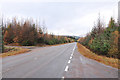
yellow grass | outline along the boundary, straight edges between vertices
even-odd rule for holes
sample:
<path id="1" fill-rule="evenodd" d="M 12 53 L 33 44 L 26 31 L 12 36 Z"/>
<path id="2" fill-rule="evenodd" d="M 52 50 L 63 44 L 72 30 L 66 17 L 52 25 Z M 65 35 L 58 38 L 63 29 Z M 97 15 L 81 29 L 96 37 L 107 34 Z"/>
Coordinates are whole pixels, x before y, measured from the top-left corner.
<path id="1" fill-rule="evenodd" d="M 118 59 L 112 58 L 111 58 L 104 56 L 98 55 L 92 52 L 88 49 L 79 43 L 77 43 L 78 49 L 79 52 L 86 57 L 91 58 L 89 59 L 93 59 L 97 61 L 106 65 L 113 66 L 111 67 L 119 68 L 120 70 L 120 67 L 118 63 Z"/>
<path id="2" fill-rule="evenodd" d="M 1 58 L 5 57 L 15 55 L 23 53 L 30 51 L 29 49 L 18 48 L 14 48 L 17 50 L 15 51 L 11 51 L 4 53 L 0 54 L 0 57 L 3 57 Z"/>

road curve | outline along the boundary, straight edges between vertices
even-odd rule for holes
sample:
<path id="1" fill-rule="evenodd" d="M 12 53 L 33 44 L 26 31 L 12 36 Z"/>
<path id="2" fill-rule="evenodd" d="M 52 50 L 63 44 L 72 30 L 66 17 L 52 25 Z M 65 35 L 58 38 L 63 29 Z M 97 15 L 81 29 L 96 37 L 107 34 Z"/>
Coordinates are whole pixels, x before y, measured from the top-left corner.
<path id="1" fill-rule="evenodd" d="M 46 47 L 40 48 L 39 47 L 31 50 L 33 51 L 31 51 L 26 53 L 13 56 L 10 56 L 2 59 L 3 63 L 2 68 L 2 74 L 3 78 L 63 78 L 61 77 L 68 78 L 117 78 L 118 76 L 118 70 L 114 68 L 104 65 L 93 60 L 87 58 L 83 56 L 78 52 L 77 48 L 76 43 L 68 43 L 70 44 L 66 44 L 57 46 Z"/>

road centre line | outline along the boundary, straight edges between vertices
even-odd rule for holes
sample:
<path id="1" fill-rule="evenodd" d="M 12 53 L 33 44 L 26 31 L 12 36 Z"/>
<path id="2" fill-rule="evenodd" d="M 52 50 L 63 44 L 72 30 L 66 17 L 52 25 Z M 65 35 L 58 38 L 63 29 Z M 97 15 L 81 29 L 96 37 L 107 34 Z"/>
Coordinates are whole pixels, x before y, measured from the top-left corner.
<path id="1" fill-rule="evenodd" d="M 76 46 L 76 43 L 73 49 L 72 53 L 70 57 L 71 60 Z M 68 64 L 65 69 L 65 71 L 68 71 L 68 67 L 69 69 Z M 70 61 L 69 59 L 68 63 L 72 62 Z"/>
<path id="2" fill-rule="evenodd" d="M 68 63 L 71 63 L 71 60 L 69 60 Z"/>
<path id="3" fill-rule="evenodd" d="M 72 59 L 71 55 L 70 58 L 71 59 Z"/>
<path id="4" fill-rule="evenodd" d="M 63 76 L 61 80 L 64 80 L 64 76 Z"/>
<path id="5" fill-rule="evenodd" d="M 68 68 L 68 64 L 65 69 L 66 73 L 67 72 L 69 67 Z"/>
<path id="6" fill-rule="evenodd" d="M 73 54 L 70 55 L 73 56 Z"/>
<path id="7" fill-rule="evenodd" d="M 68 63 L 71 63 L 71 60 L 73 56 L 75 48 L 76 48 L 76 43 L 75 45 L 72 52 L 69 60 Z M 69 67 L 67 66 L 69 65 L 67 65 L 64 71 L 66 71 L 67 72 Z M 64 76 L 63 75 L 62 80 L 64 80 Z"/>
<path id="8" fill-rule="evenodd" d="M 64 79 L 64 75 L 62 78 Z"/>

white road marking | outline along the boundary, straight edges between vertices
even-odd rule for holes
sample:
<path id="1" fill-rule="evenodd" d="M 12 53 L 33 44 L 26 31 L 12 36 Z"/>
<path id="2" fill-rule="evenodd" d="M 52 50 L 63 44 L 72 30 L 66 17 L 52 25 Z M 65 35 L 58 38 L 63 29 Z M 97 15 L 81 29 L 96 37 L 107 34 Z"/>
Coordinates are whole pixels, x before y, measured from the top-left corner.
<path id="1" fill-rule="evenodd" d="M 66 65 L 65 71 L 67 72 L 69 67 L 67 66 Z"/>
<path id="2" fill-rule="evenodd" d="M 76 47 L 76 43 L 73 49 L 72 53 L 70 57 L 70 59 L 72 59 L 74 52 L 74 51 Z"/>
<path id="3" fill-rule="evenodd" d="M 73 54 L 70 55 L 73 56 Z"/>
<path id="4" fill-rule="evenodd" d="M 61 80 L 64 80 L 64 76 L 63 76 Z"/>
<path id="5" fill-rule="evenodd" d="M 72 61 L 70 60 L 67 62 L 70 63 Z"/>
<path id="6" fill-rule="evenodd" d="M 64 78 L 64 77 L 65 76 L 61 77 Z"/>
<path id="7" fill-rule="evenodd" d="M 74 51 L 76 47 L 76 43 L 71 54 L 70 59 L 68 62 L 69 63 L 71 63 L 71 60 L 73 56 Z M 67 72 L 69 67 L 67 66 L 69 65 L 67 65 L 64 71 L 66 71 Z M 64 77 L 61 78 L 64 79 Z"/>
<path id="8" fill-rule="evenodd" d="M 72 57 L 69 58 L 72 59 Z"/>
<path id="9" fill-rule="evenodd" d="M 75 45 L 72 52 L 71 57 L 73 56 L 75 48 L 76 48 L 76 43 Z"/>
<path id="10" fill-rule="evenodd" d="M 76 43 L 73 49 L 73 51 L 74 51 L 76 47 Z"/>

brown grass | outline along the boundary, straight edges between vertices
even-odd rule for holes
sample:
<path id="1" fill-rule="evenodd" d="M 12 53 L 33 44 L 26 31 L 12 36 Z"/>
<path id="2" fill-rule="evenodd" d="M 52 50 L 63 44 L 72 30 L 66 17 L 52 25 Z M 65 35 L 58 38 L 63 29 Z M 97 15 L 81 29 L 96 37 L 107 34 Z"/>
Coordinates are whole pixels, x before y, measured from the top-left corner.
<path id="1" fill-rule="evenodd" d="M 17 49 L 15 51 L 11 51 L 4 53 L 0 54 L 0 57 L 4 58 L 3 57 L 11 56 L 23 53 L 30 51 L 29 49 L 18 48 L 14 48 Z"/>
<path id="2" fill-rule="evenodd" d="M 80 53 L 86 57 L 91 58 L 89 59 L 93 59 L 97 61 L 106 65 L 107 65 L 111 66 L 115 68 L 119 68 L 120 70 L 120 67 L 118 63 L 118 59 L 112 58 L 111 58 L 104 56 L 98 55 L 92 52 L 88 49 L 79 43 L 77 43 L 78 49 Z"/>

